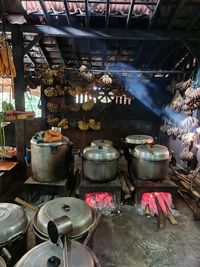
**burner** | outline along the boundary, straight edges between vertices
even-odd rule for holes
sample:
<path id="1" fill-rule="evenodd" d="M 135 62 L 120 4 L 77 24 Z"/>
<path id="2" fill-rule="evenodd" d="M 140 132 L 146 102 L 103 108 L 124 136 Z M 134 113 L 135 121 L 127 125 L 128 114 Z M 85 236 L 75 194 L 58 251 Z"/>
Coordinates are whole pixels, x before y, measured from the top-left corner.
<path id="1" fill-rule="evenodd" d="M 174 206 L 176 207 L 176 202 L 178 186 L 173 182 L 169 180 L 157 181 L 151 181 L 147 180 L 135 179 L 134 184 L 136 192 L 135 195 L 135 201 L 136 205 L 140 204 L 142 199 L 143 194 L 149 192 L 167 192 L 171 193 Z"/>
<path id="2" fill-rule="evenodd" d="M 120 208 L 121 198 L 121 184 L 118 176 L 117 175 L 116 179 L 109 182 L 98 183 L 89 181 L 90 180 L 83 179 L 80 184 L 79 189 L 79 197 L 84 200 L 88 201 L 91 203 L 94 198 L 96 198 L 96 202 L 99 202 L 100 198 L 101 200 L 104 195 L 103 204 L 107 202 L 109 206 L 108 199 L 109 197 L 110 201 L 113 201 L 117 210 Z"/>

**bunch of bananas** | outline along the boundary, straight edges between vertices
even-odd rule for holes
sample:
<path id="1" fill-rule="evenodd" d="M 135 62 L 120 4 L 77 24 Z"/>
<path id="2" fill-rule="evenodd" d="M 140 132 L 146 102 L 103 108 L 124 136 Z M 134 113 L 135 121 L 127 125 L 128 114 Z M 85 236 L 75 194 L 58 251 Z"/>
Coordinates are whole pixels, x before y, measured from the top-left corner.
<path id="1" fill-rule="evenodd" d="M 49 87 L 44 90 L 44 94 L 48 97 L 57 96 L 63 96 L 65 93 L 63 89 L 59 86 L 58 85 L 54 88 L 55 87 Z"/>
<path id="2" fill-rule="evenodd" d="M 11 76 L 11 78 L 17 77 L 16 76 L 16 70 L 13 62 L 12 55 L 12 51 L 8 43 L 6 42 L 4 37 L 1 37 L 0 40 L 0 76 L 4 77 L 6 78 Z"/>
<path id="3" fill-rule="evenodd" d="M 88 101 L 82 104 L 82 106 L 83 110 L 88 111 L 90 111 L 94 106 L 94 101 L 92 100 L 88 100 Z"/>
<path id="4" fill-rule="evenodd" d="M 68 126 L 68 122 L 67 118 L 62 119 L 58 124 L 58 127 L 61 127 L 63 129 L 68 129 L 69 127 Z"/>
<path id="5" fill-rule="evenodd" d="M 59 124 L 60 119 L 57 117 L 55 117 L 51 115 L 49 116 L 47 116 L 47 123 L 51 126 L 57 126 L 58 122 Z"/>
<path id="6" fill-rule="evenodd" d="M 49 102 L 48 101 L 47 106 L 48 110 L 51 112 L 57 112 L 59 107 L 57 103 Z"/>
<path id="7" fill-rule="evenodd" d="M 78 128 L 83 131 L 85 131 L 89 129 L 89 124 L 88 123 L 83 121 L 79 121 L 78 124 Z"/>
<path id="8" fill-rule="evenodd" d="M 5 101 L 3 101 L 2 104 L 2 111 L 6 113 L 7 112 L 13 110 L 15 110 L 14 106 L 10 103 L 8 103 Z"/>
<path id="9" fill-rule="evenodd" d="M 89 119 L 89 127 L 93 130 L 101 130 L 101 122 L 97 122 L 93 119 Z"/>
<path id="10" fill-rule="evenodd" d="M 80 111 L 80 106 L 77 104 L 71 104 L 67 105 L 68 110 L 72 112 L 76 112 Z"/>

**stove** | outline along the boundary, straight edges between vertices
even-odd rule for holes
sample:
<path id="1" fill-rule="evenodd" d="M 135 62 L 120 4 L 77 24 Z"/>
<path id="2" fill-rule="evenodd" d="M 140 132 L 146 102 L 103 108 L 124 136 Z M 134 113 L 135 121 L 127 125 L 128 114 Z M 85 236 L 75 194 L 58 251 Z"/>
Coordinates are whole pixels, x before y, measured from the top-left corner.
<path id="1" fill-rule="evenodd" d="M 119 211 L 120 207 L 121 199 L 121 185 L 118 174 L 113 181 L 105 182 L 94 182 L 84 179 L 82 179 L 82 180 L 79 187 L 79 197 L 87 202 L 92 208 L 96 209 L 101 210 L 101 212 L 107 215 L 107 214 Z"/>
<path id="2" fill-rule="evenodd" d="M 134 183 L 135 191 L 135 204 L 138 205 L 141 203 L 142 197 L 144 193 L 149 193 L 154 192 L 152 193 L 166 192 L 170 193 L 172 197 L 172 201 L 175 208 L 176 206 L 176 202 L 178 191 L 178 187 L 175 183 L 170 180 L 167 179 L 162 181 L 151 181 L 147 180 L 135 179 Z"/>

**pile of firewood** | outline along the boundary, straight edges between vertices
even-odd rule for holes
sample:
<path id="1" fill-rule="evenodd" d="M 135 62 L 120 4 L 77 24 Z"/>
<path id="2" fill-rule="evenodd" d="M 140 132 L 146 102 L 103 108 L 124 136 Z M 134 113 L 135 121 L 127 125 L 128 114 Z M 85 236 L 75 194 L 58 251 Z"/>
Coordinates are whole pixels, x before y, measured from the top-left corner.
<path id="1" fill-rule="evenodd" d="M 200 172 L 199 174 L 200 164 L 196 169 L 187 173 L 185 171 L 181 170 L 175 170 L 173 169 L 170 171 L 169 178 L 178 185 L 179 189 L 178 190 L 179 193 L 192 211 L 195 213 L 198 207 L 200 207 Z"/>

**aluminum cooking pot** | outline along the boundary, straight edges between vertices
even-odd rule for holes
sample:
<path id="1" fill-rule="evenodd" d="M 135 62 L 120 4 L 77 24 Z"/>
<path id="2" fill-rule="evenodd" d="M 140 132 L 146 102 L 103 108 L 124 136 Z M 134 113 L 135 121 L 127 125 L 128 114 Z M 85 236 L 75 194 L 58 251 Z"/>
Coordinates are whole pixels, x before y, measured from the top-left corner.
<path id="1" fill-rule="evenodd" d="M 154 141 L 153 137 L 146 135 L 130 135 L 125 138 L 125 143 L 128 144 L 136 145 L 143 144 L 152 144 Z"/>
<path id="2" fill-rule="evenodd" d="M 32 175 L 34 179 L 40 182 L 52 182 L 58 180 L 66 179 L 69 175 L 70 170 L 69 169 L 70 163 L 72 156 L 72 148 L 73 144 L 72 144 L 67 137 L 63 137 L 62 141 L 56 142 L 47 142 L 49 143 L 40 142 L 33 137 L 31 140 L 31 157 Z"/>
<path id="3" fill-rule="evenodd" d="M 70 230 L 69 237 L 74 239 L 79 238 L 87 233 L 93 225 L 95 221 L 93 212 L 90 206 L 82 200 L 76 198 L 70 197 L 60 197 L 62 198 L 57 198 L 50 201 L 44 204 L 34 216 L 33 229 L 35 234 L 37 238 L 38 243 L 45 241 L 49 238 L 48 233 L 48 225 L 49 221 L 53 221 L 57 218 L 65 216 L 70 219 L 72 226 L 72 230 Z"/>
<path id="4" fill-rule="evenodd" d="M 89 147 L 88 147 L 83 150 L 82 161 L 82 166 L 83 174 L 84 178 L 97 182 L 103 182 L 112 180 L 116 178 L 118 163 L 118 161 L 120 154 L 116 149 L 112 147 L 95 146 L 91 146 Z"/>
<path id="5" fill-rule="evenodd" d="M 104 147 L 102 146 L 111 147 L 113 146 L 113 142 L 109 140 L 99 139 L 101 140 L 94 140 L 91 142 L 91 146 L 101 146 Z"/>
<path id="6" fill-rule="evenodd" d="M 168 174 L 169 164 L 171 158 L 167 147 L 159 145 L 137 145 L 131 152 L 133 157 L 132 162 L 132 170 L 136 177 L 145 180 L 162 180 L 166 178 Z"/>
<path id="7" fill-rule="evenodd" d="M 43 266 L 51 267 L 49 266 L 54 267 L 58 266 L 60 267 L 64 267 L 63 253 L 63 249 L 59 246 L 54 244 L 49 241 L 47 241 L 30 250 L 28 253 L 23 256 L 15 266 L 16 267 L 45 267 Z M 95 264 L 92 253 L 82 244 L 76 241 L 72 240 L 68 241 L 67 248 L 67 252 L 68 266 L 71 267 L 95 267 Z"/>
<path id="8" fill-rule="evenodd" d="M 4 247 L 10 254 L 10 258 L 8 264 L 8 266 L 13 266 L 26 251 L 27 247 L 26 239 L 27 235 L 27 231 L 29 226 L 30 220 L 29 218 L 23 209 L 19 206 L 15 204 L 7 203 L 0 203 L 0 249 L 3 255 L 4 253 Z"/>

